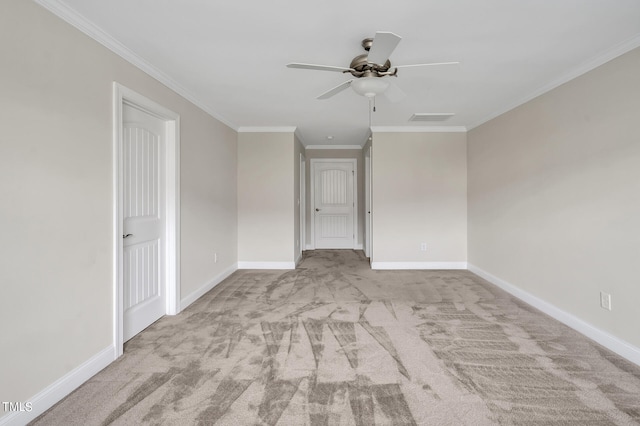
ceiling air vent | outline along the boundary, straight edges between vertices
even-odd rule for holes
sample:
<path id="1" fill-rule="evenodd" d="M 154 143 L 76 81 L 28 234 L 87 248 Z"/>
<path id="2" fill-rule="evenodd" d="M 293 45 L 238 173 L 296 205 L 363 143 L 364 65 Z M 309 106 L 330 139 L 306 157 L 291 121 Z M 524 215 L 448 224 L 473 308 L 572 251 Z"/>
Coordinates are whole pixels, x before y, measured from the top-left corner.
<path id="1" fill-rule="evenodd" d="M 415 113 L 410 117 L 409 121 L 418 122 L 440 122 L 445 121 L 455 115 L 454 113 Z"/>

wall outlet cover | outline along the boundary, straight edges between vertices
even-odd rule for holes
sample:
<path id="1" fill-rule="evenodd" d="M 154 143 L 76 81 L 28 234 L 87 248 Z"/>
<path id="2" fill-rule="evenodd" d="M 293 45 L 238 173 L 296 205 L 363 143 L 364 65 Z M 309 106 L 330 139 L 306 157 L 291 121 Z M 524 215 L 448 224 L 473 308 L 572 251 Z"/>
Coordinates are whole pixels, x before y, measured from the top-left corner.
<path id="1" fill-rule="evenodd" d="M 611 295 L 607 293 L 603 292 L 600 292 L 600 304 L 602 308 L 611 311 Z"/>

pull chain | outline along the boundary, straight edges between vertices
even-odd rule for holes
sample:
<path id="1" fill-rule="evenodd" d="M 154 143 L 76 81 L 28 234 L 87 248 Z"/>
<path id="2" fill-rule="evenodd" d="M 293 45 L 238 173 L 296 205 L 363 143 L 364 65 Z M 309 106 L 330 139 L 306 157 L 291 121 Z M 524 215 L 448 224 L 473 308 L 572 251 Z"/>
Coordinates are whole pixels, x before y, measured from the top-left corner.
<path id="1" fill-rule="evenodd" d="M 368 98 L 369 100 L 369 109 L 368 107 L 369 115 L 369 127 L 373 126 L 372 125 L 372 112 L 376 112 L 376 107 L 375 100 L 376 100 L 375 96 Z"/>

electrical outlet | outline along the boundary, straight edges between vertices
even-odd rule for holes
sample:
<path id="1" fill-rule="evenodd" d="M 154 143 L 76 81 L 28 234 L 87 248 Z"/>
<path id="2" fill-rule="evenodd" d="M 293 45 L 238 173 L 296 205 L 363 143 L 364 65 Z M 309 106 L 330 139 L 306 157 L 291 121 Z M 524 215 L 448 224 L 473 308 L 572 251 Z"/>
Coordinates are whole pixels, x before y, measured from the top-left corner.
<path id="1" fill-rule="evenodd" d="M 427 244 L 425 243 L 421 243 L 420 246 L 420 250 L 423 251 L 427 251 Z"/>
<path id="2" fill-rule="evenodd" d="M 612 310 L 611 303 L 611 295 L 607 293 L 601 291 L 600 294 L 600 304 L 602 308 L 610 311 Z"/>

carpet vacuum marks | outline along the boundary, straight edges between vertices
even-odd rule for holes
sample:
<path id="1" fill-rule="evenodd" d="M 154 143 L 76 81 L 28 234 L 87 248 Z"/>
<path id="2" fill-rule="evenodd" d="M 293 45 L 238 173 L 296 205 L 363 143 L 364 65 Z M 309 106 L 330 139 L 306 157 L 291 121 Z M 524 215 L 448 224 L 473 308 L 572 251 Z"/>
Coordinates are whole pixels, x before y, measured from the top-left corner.
<path id="1" fill-rule="evenodd" d="M 467 271 L 372 271 L 362 252 L 347 250 L 308 250 L 298 268 L 291 271 L 239 270 L 177 316 L 165 316 L 125 344 L 124 355 L 32 423 L 36 425 L 358 425 L 640 425 L 640 369 L 590 340 Z"/>

